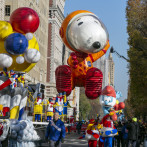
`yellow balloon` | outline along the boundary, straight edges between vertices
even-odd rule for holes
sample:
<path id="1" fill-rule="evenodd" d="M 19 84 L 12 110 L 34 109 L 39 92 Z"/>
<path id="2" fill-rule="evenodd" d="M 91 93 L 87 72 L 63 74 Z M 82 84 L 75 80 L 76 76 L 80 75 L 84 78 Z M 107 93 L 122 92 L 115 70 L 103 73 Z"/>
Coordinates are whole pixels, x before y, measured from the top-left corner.
<path id="1" fill-rule="evenodd" d="M 12 34 L 13 30 L 13 29 L 10 23 L 9 23 L 5 21 L 0 21 L 0 39 L 3 40 L 11 34 Z"/>
<path id="2" fill-rule="evenodd" d="M 13 59 L 13 63 L 12 64 L 8 69 L 9 70 L 7 71 L 12 70 L 20 72 L 28 72 L 37 64 L 35 63 L 29 63 L 26 61 L 23 62 L 25 63 L 19 64 L 17 63 L 16 60 L 17 57 L 20 56 L 20 55 L 12 55 L 7 52 L 4 47 L 4 41 L 0 40 L 0 53 L 6 53 L 10 55 Z M 37 41 L 35 37 L 33 36 L 34 37 L 30 40 L 28 42 L 29 46 L 28 44 L 28 49 L 33 49 L 31 48 L 38 50 L 39 52 L 39 46 Z M 24 56 L 24 54 L 21 54 L 21 56 L 25 57 Z M 1 71 L 4 69 L 0 68 L 0 72 Z"/>
<path id="3" fill-rule="evenodd" d="M 116 100 L 116 104 L 119 104 L 119 102 L 120 101 Z"/>

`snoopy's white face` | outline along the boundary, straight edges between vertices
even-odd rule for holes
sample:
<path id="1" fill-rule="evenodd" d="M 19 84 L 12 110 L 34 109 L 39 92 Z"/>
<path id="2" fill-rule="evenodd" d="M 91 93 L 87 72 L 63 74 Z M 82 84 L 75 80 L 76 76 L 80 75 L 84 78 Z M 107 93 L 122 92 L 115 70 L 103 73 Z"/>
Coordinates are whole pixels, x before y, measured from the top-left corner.
<path id="1" fill-rule="evenodd" d="M 98 52 L 103 49 L 106 45 L 108 40 L 108 34 L 106 29 L 102 23 L 96 16 L 88 14 L 89 15 L 78 17 L 74 20 L 70 24 L 68 27 L 67 32 L 67 39 L 69 43 L 75 50 L 86 53 L 94 53 Z"/>
<path id="2" fill-rule="evenodd" d="M 102 95 L 99 100 L 101 105 L 107 107 L 113 107 L 116 103 L 116 98 L 110 96 Z"/>

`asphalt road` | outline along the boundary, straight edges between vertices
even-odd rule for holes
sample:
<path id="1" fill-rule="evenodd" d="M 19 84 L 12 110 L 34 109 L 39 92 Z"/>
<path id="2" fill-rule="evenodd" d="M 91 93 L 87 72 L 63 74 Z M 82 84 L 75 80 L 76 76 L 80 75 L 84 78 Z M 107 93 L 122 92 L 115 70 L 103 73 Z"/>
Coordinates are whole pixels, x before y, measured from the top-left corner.
<path id="1" fill-rule="evenodd" d="M 77 139 L 83 135 L 84 134 L 80 134 L 80 135 L 76 133 L 70 133 L 72 134 L 67 134 L 65 138 L 64 143 L 62 143 L 61 147 L 88 147 L 88 143 L 86 139 L 85 138 L 81 139 Z M 42 143 L 41 146 L 38 147 L 49 147 L 49 144 L 47 143 Z M 145 147 L 147 146 L 140 145 L 140 147 Z M 117 147 L 116 145 L 115 147 Z"/>
<path id="2" fill-rule="evenodd" d="M 65 138 L 64 143 L 63 142 L 61 146 L 64 147 L 88 147 L 88 143 L 86 139 L 85 138 L 81 139 L 77 139 L 83 135 L 81 133 L 81 135 L 74 133 L 70 134 L 67 134 Z M 40 146 L 44 147 L 48 147 L 50 146 L 46 143 L 44 143 Z"/>

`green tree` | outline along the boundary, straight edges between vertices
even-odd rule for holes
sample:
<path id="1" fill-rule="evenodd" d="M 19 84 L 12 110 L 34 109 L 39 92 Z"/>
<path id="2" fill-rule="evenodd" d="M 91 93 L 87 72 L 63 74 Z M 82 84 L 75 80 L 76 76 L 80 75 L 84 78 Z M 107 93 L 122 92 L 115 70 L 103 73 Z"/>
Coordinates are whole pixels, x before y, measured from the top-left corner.
<path id="1" fill-rule="evenodd" d="M 129 36 L 128 41 L 128 43 L 130 47 L 128 51 L 128 56 L 130 61 L 129 66 L 129 73 L 130 77 L 129 84 L 129 90 L 130 94 L 128 95 L 128 99 L 127 104 L 130 109 L 134 109 L 132 111 L 136 116 L 140 116 L 140 114 L 143 118 L 146 114 L 147 96 L 147 47 L 147 1 L 145 0 L 128 0 L 127 5 L 126 11 L 127 23 L 128 21 L 127 31 Z"/>
<path id="2" fill-rule="evenodd" d="M 84 93 L 80 93 L 79 107 L 79 110 L 80 114 L 79 112 L 80 116 L 80 120 L 84 119 L 85 120 L 91 109 L 91 106 L 89 102 L 89 98 L 88 100 Z"/>

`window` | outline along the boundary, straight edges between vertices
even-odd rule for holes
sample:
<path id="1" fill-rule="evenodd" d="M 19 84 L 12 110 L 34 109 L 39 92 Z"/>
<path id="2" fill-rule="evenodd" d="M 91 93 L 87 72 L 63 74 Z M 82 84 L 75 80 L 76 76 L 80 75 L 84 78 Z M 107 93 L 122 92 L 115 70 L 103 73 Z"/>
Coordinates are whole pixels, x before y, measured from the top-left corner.
<path id="1" fill-rule="evenodd" d="M 5 8 L 5 16 L 10 16 L 10 5 L 6 5 Z"/>

